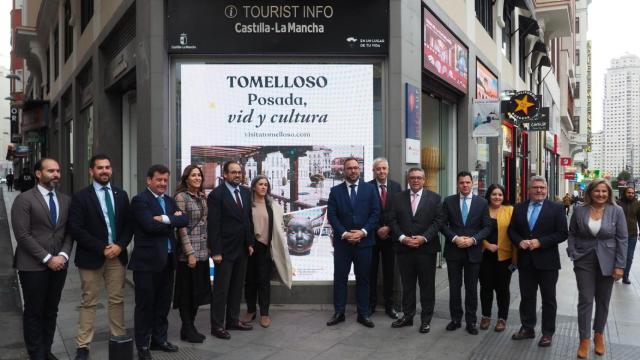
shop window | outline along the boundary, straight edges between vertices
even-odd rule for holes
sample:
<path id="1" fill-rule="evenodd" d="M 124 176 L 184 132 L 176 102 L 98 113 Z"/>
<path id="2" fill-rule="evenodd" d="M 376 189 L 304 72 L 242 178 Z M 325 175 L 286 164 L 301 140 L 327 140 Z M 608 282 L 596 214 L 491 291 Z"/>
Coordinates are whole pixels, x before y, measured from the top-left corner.
<path id="1" fill-rule="evenodd" d="M 580 97 L 580 82 L 576 82 L 576 83 L 574 91 L 574 99 L 579 99 Z"/>
<path id="2" fill-rule="evenodd" d="M 575 53 L 575 57 L 574 61 L 576 66 L 579 66 L 580 64 L 580 50 L 578 49 L 576 49 Z"/>
<path id="3" fill-rule="evenodd" d="M 493 36 L 493 6 L 494 0 L 475 0 L 475 6 L 476 16 L 482 25 L 492 38 Z"/>
<path id="4" fill-rule="evenodd" d="M 91 19 L 93 15 L 94 9 L 94 0 L 81 0 L 81 5 L 80 3 L 81 9 L 81 33 L 82 33 L 88 24 Z"/>
<path id="5" fill-rule="evenodd" d="M 64 47 L 65 63 L 73 51 L 73 27 L 71 24 L 71 16 L 72 18 L 70 0 L 66 0 L 64 6 L 64 14 L 65 18 L 64 35 L 65 36 L 64 43 Z"/>
<path id="6" fill-rule="evenodd" d="M 575 22 L 575 33 L 578 34 L 579 34 L 580 30 L 580 25 L 579 27 L 580 22 L 579 21 L 579 17 L 576 17 Z"/>
<path id="7" fill-rule="evenodd" d="M 512 60 L 512 30 L 513 32 L 512 25 L 513 25 L 512 20 L 513 8 L 511 4 L 505 3 L 503 13 L 503 18 L 505 25 L 502 31 L 502 44 L 501 49 L 503 54 L 507 59 L 510 63 Z"/>
<path id="8" fill-rule="evenodd" d="M 525 78 L 525 73 L 526 75 L 525 66 L 526 62 L 525 55 L 526 54 L 525 49 L 526 38 L 521 36 L 518 40 L 519 40 L 518 54 L 519 68 L 519 75 L 520 77 L 524 82 Z"/>

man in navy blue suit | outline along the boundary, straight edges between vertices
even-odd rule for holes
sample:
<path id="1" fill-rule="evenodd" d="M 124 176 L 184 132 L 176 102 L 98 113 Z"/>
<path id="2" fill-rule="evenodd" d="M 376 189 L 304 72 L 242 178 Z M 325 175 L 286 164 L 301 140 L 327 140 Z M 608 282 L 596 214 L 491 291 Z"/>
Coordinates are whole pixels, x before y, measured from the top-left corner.
<path id="1" fill-rule="evenodd" d="M 216 187 L 209 195 L 207 200 L 208 210 L 208 240 L 211 257 L 215 264 L 215 276 L 210 313 L 211 327 L 211 335 L 221 339 L 231 339 L 228 330 L 248 331 L 253 329 L 250 324 L 242 322 L 239 318 L 241 297 L 244 283 L 248 258 L 253 253 L 254 237 L 252 221 L 252 203 L 250 191 L 241 186 L 243 175 L 242 166 L 236 161 L 228 161 L 223 166 L 224 182 Z"/>
<path id="2" fill-rule="evenodd" d="M 134 222 L 134 245 L 128 269 L 133 270 L 133 277 L 135 285 L 135 307 L 134 316 L 135 338 L 139 359 L 144 360 L 153 359 L 149 350 L 160 350 L 166 352 L 178 352 L 178 347 L 167 341 L 168 322 L 167 317 L 170 307 L 172 282 L 175 265 L 175 250 L 177 246 L 175 230 L 188 225 L 188 216 L 182 213 L 173 199 L 165 195 L 171 171 L 164 165 L 152 165 L 147 172 L 147 189 L 134 197 L 131 204 Z"/>
<path id="3" fill-rule="evenodd" d="M 359 178 L 361 171 L 358 160 L 354 158 L 349 158 L 344 161 L 344 168 L 345 182 L 332 188 L 328 199 L 328 219 L 333 229 L 334 263 L 334 304 L 335 312 L 331 319 L 327 322 L 327 326 L 332 326 L 345 321 L 345 309 L 346 305 L 348 276 L 352 262 L 356 277 L 357 321 L 367 327 L 375 327 L 369 316 L 369 276 L 372 254 L 372 248 L 375 244 L 375 233 L 380 212 L 380 206 L 375 187 Z"/>
<path id="4" fill-rule="evenodd" d="M 111 161 L 108 156 L 99 154 L 92 157 L 89 164 L 89 172 L 93 180 L 92 184 L 74 194 L 70 205 L 68 226 L 73 240 L 77 243 L 75 261 L 80 276 L 82 292 L 82 301 L 79 311 L 78 333 L 76 337 L 77 352 L 75 360 L 85 360 L 89 358 L 89 347 L 94 335 L 94 323 L 100 288 L 104 283 L 108 299 L 108 316 L 112 336 L 126 336 L 124 320 L 124 285 L 127 260 L 127 248 L 132 236 L 129 199 L 126 192 L 114 186 L 111 181 L 112 173 Z"/>
<path id="5" fill-rule="evenodd" d="M 441 231 L 445 236 L 444 256 L 447 262 L 447 269 L 450 286 L 450 298 L 449 303 L 451 320 L 445 329 L 452 331 L 461 327 L 461 321 L 464 312 L 467 332 L 473 335 L 477 335 L 478 331 L 476 327 L 477 317 L 476 313 L 478 301 L 477 285 L 482 254 L 481 242 L 487 238 L 492 229 L 487 201 L 481 197 L 472 194 L 472 175 L 467 171 L 461 171 L 457 176 L 457 194 L 449 196 L 443 202 L 444 225 Z M 465 309 L 462 308 L 461 288 L 464 280 L 465 291 Z"/>
<path id="6" fill-rule="evenodd" d="M 533 176 L 529 183 L 529 200 L 515 206 L 508 231 L 512 243 L 518 247 L 518 260 L 519 282 L 521 296 L 520 309 L 521 326 L 520 330 L 512 335 L 513 340 L 531 339 L 535 337 L 537 292 L 539 287 L 542 301 L 542 336 L 537 344 L 542 347 L 547 347 L 551 345 L 554 332 L 557 307 L 556 296 L 556 285 L 561 267 L 558 248 L 558 244 L 566 240 L 568 236 L 567 221 L 563 206 L 546 199 L 548 189 L 546 179 L 540 176 Z"/>

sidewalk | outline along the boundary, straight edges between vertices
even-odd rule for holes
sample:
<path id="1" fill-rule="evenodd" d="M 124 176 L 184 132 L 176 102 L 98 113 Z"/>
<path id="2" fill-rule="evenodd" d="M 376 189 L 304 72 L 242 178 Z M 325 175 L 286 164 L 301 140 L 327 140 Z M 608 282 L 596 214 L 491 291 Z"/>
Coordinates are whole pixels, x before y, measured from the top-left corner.
<path id="1" fill-rule="evenodd" d="M 418 334 L 418 322 L 413 328 L 391 329 L 391 320 L 380 311 L 371 317 L 377 326 L 372 330 L 355 323 L 355 310 L 351 307 L 345 323 L 329 328 L 324 324 L 332 314 L 331 306 L 323 305 L 272 306 L 273 323 L 270 328 L 264 329 L 254 322 L 254 331 L 244 332 L 233 331 L 229 342 L 209 336 L 208 308 L 202 308 L 197 319 L 197 328 L 208 336 L 203 344 L 189 344 L 179 340 L 180 323 L 177 311 L 170 311 L 169 340 L 181 348 L 177 354 L 153 353 L 154 359 L 301 359 L 403 359 L 489 359 L 493 360 L 522 359 L 574 359 L 578 341 L 578 334 L 576 318 L 577 290 L 571 265 L 561 246 L 561 257 L 563 264 L 557 287 L 558 312 L 556 333 L 552 347 L 544 349 L 537 346 L 537 340 L 515 342 L 510 339 L 511 334 L 519 328 L 518 317 L 519 292 L 517 271 L 512 278 L 509 326 L 505 332 L 481 331 L 479 336 L 468 335 L 463 329 L 452 332 L 444 331 L 448 320 L 448 285 L 445 269 L 437 269 L 436 307 L 430 334 Z M 627 286 L 618 281 L 614 286 L 608 324 L 605 333 L 607 341 L 607 352 L 603 358 L 590 353 L 590 359 L 640 359 L 640 273 L 636 264 L 631 277 L 632 284 Z M 80 281 L 75 267 L 71 264 L 59 308 L 58 327 L 53 352 L 61 359 L 73 359 L 80 298 Z M 104 296 L 99 303 L 95 327 L 96 333 L 91 349 L 91 359 L 109 359 L 107 350 L 109 333 Z M 4 313 L 0 313 L 3 329 L 0 341 L 0 359 L 16 359 L 15 343 L 6 343 L 5 338 L 21 339 L 21 328 L 8 325 L 4 318 Z M 128 282 L 125 291 L 125 318 L 129 334 L 133 335 L 133 289 Z M 5 205 L 8 213 L 17 192 L 8 193 L 3 185 Z M 4 245 L 6 239 L 3 235 L 0 246 Z"/>

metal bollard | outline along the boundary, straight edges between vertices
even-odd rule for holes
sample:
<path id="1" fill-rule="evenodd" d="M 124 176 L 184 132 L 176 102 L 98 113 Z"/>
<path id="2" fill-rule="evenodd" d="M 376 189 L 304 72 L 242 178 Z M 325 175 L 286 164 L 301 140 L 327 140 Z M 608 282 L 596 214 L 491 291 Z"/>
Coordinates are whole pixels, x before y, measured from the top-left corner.
<path id="1" fill-rule="evenodd" d="M 133 360 L 133 339 L 128 336 L 112 336 L 109 341 L 109 360 Z"/>

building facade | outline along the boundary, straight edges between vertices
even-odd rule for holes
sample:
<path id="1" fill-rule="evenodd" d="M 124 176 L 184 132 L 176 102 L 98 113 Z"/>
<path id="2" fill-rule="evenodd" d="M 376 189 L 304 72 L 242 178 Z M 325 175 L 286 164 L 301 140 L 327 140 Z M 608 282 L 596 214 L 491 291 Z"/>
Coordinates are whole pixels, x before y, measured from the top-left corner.
<path id="1" fill-rule="evenodd" d="M 558 160 L 571 155 L 569 137 L 580 128 L 574 121 L 574 101 L 576 81 L 576 1 L 512 0 L 425 0 L 421 1 L 379 0 L 366 2 L 308 1 L 296 6 L 257 5 L 245 0 L 149 0 L 15 0 L 14 7 L 22 22 L 14 30 L 14 51 L 23 67 L 24 98 L 14 100 L 22 111 L 21 144 L 30 148 L 31 158 L 19 161 L 27 167 L 38 156 L 51 155 L 62 161 L 64 191 L 71 192 L 88 184 L 87 161 L 95 153 L 108 153 L 114 160 L 114 180 L 131 194 L 145 188 L 144 175 L 149 164 L 162 163 L 171 165 L 173 186 L 184 166 L 194 162 L 203 165 L 208 187 L 215 186 L 223 160 L 240 159 L 248 171 L 249 179 L 262 172 L 271 178 L 280 200 L 291 210 L 324 204 L 330 186 L 341 181 L 339 166 L 348 155 L 360 159 L 366 179 L 371 179 L 371 159 L 382 155 L 390 160 L 390 177 L 404 183 L 404 171 L 418 165 L 426 170 L 428 187 L 444 196 L 455 192 L 456 172 L 470 169 L 474 178 L 474 191 L 482 196 L 490 183 L 505 183 L 510 202 L 525 201 L 528 178 L 534 174 L 548 177 L 551 198 L 569 191 Z M 243 93 L 257 110 L 312 98 L 330 117 L 352 107 L 351 119 L 366 115 L 361 128 L 341 127 L 340 121 L 327 133 L 317 130 L 318 139 L 325 135 L 328 142 L 310 143 L 294 137 L 316 130 L 323 121 L 321 111 L 315 123 L 298 108 L 278 114 L 294 136 L 280 142 L 255 135 L 245 127 L 254 114 L 249 106 L 211 127 L 203 126 L 232 101 L 222 95 L 243 86 L 240 79 L 252 71 L 264 73 L 260 80 L 249 80 L 246 87 L 259 84 L 262 89 Z M 548 113 L 548 123 L 540 131 L 505 114 L 504 106 L 517 91 L 530 91 Z M 300 70 L 317 80 L 324 76 L 343 85 L 338 94 L 317 89 L 291 90 L 291 95 L 262 104 L 281 91 L 269 79 L 290 75 L 292 80 Z M 296 302 L 330 301 L 330 293 L 321 286 L 318 291 L 294 290 Z M 193 69 L 202 69 L 202 76 L 219 76 L 219 81 L 203 81 Z M 488 105 L 494 117 L 477 116 Z M 233 120 L 242 131 L 225 131 Z"/>

